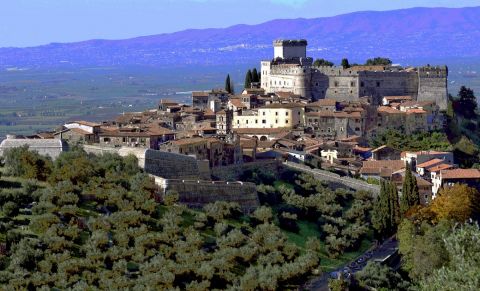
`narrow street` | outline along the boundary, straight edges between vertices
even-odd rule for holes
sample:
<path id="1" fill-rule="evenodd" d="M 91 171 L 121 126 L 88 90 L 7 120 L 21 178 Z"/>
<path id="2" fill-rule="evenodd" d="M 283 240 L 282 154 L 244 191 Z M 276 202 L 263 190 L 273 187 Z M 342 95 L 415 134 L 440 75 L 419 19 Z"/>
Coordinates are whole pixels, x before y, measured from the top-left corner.
<path id="1" fill-rule="evenodd" d="M 363 269 L 369 261 L 373 261 L 387 264 L 389 265 L 393 262 L 393 269 L 398 268 L 398 264 L 389 260 L 398 252 L 398 242 L 393 236 L 379 246 L 370 249 L 349 263 L 331 272 L 325 273 L 318 277 L 314 278 L 304 285 L 300 290 L 309 290 L 328 291 L 328 280 L 331 278 L 337 278 L 340 273 L 343 273 L 345 278 L 349 278 L 349 277 Z"/>

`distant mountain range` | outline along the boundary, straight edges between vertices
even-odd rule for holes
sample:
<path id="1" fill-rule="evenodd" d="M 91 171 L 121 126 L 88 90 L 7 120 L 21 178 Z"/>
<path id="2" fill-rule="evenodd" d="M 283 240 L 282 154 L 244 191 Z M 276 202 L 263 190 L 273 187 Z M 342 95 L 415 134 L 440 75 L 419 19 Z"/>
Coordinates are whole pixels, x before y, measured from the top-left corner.
<path id="1" fill-rule="evenodd" d="M 388 57 L 396 62 L 415 59 L 430 59 L 458 57 L 480 57 L 480 7 L 458 8 L 416 8 L 381 12 L 367 11 L 314 19 L 279 19 L 256 25 L 236 25 L 228 28 L 212 29 L 191 29 L 174 33 L 154 35 L 122 40 L 94 40 L 72 43 L 54 43 L 42 46 L 26 48 L 0 48 L 0 67 L 46 67 L 71 65 L 80 66 L 149 65 L 156 66 L 183 66 L 188 65 L 245 64 L 271 58 L 273 54 L 272 43 L 273 39 L 307 39 L 309 43 L 309 56 L 336 60 L 346 57 L 352 60 L 362 61 L 369 57 L 382 56 Z"/>

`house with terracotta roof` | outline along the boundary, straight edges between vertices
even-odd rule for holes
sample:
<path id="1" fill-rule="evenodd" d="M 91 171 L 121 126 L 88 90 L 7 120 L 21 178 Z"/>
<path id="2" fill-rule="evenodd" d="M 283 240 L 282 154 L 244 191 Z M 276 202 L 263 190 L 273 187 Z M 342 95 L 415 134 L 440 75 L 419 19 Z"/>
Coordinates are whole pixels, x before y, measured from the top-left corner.
<path id="1" fill-rule="evenodd" d="M 436 151 L 430 150 L 428 151 L 405 151 L 401 153 L 401 157 L 400 159 L 405 161 L 409 163 L 415 167 L 420 164 L 427 162 L 433 159 L 439 159 L 443 160 L 446 164 L 454 164 L 454 157 L 452 152 L 440 151 Z"/>
<path id="2" fill-rule="evenodd" d="M 392 106 L 392 103 L 396 103 L 400 104 L 404 102 L 413 100 L 412 96 L 405 95 L 407 96 L 384 96 L 382 100 L 382 105 L 385 106 Z"/>
<path id="3" fill-rule="evenodd" d="M 158 150 L 159 149 L 159 145 L 175 138 L 174 132 L 169 129 L 158 126 L 152 125 L 149 127 L 102 127 L 100 132 L 98 134 L 98 141 L 100 145 L 116 147 L 126 146 L 131 147 L 140 147 Z"/>
<path id="4" fill-rule="evenodd" d="M 444 170 L 455 166 L 444 161 L 446 160 L 435 158 L 433 159 L 423 163 L 419 164 L 416 165 L 416 172 L 421 176 L 430 178 L 430 173 L 432 172 L 436 172 L 440 170 Z"/>
<path id="5" fill-rule="evenodd" d="M 241 98 L 229 98 L 228 102 L 227 103 L 227 107 L 228 109 L 233 111 L 236 112 L 248 109 L 246 105 L 242 102 Z"/>
<path id="6" fill-rule="evenodd" d="M 446 170 L 441 170 L 437 176 L 432 180 L 433 186 L 432 185 L 433 198 L 435 198 L 441 188 L 444 187 L 452 186 L 456 184 L 465 184 L 469 186 L 480 190 L 480 170 L 476 169 L 448 169 Z"/>
<path id="7" fill-rule="evenodd" d="M 362 166 L 360 170 L 360 174 L 362 178 L 366 179 L 371 178 L 378 179 L 382 178 L 390 180 L 392 176 L 392 174 L 400 170 L 405 169 L 406 166 L 404 161 L 400 160 L 382 160 L 378 161 L 374 160 L 369 160 L 367 161 L 363 161 Z"/>
<path id="8" fill-rule="evenodd" d="M 334 99 L 320 99 L 317 101 L 306 104 L 306 112 L 314 112 L 325 111 L 329 111 L 333 112 L 338 110 L 338 101 Z"/>

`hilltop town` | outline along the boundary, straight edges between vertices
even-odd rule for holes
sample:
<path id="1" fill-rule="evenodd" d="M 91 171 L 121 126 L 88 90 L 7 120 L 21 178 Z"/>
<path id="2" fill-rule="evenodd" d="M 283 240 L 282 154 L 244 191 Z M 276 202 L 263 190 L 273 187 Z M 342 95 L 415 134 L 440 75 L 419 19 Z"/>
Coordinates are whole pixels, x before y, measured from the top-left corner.
<path id="1" fill-rule="evenodd" d="M 343 178 L 344 183 L 348 177 L 376 188 L 381 178 L 395 181 L 400 190 L 407 166 L 412 167 L 421 191 L 421 201 L 425 204 L 432 200 L 443 185 L 460 182 L 476 185 L 480 178 L 480 171 L 474 169 L 462 170 L 455 163 L 452 152 L 428 150 L 403 152 L 385 145 L 374 147 L 370 144 L 372 139 L 393 130 L 409 135 L 443 131 L 445 124 L 445 110 L 447 106 L 447 85 L 448 71 L 446 67 L 401 67 L 390 63 L 367 65 L 348 65 L 318 64 L 307 56 L 307 40 L 278 40 L 273 42 L 274 54 L 272 61 L 261 61 L 261 68 L 238 94 L 233 94 L 229 80 L 224 89 L 192 92 L 191 104 L 182 104 L 164 99 L 159 101 L 158 107 L 144 112 L 122 114 L 113 120 L 100 123 L 81 121 L 68 122 L 55 132 L 41 133 L 28 137 L 9 136 L 0 146 L 0 153 L 8 148 L 26 144 L 31 148 L 54 158 L 70 147 L 81 145 L 87 151 L 96 153 L 107 152 L 134 153 L 150 172 L 161 179 L 213 180 L 228 180 L 218 169 L 235 165 L 245 167 L 265 162 L 283 162 L 298 167 L 307 165 L 311 169 L 326 170 Z M 173 164 L 188 161 L 183 166 L 172 169 L 164 165 L 167 159 Z M 163 157 L 156 159 L 146 157 L 156 155 Z"/>

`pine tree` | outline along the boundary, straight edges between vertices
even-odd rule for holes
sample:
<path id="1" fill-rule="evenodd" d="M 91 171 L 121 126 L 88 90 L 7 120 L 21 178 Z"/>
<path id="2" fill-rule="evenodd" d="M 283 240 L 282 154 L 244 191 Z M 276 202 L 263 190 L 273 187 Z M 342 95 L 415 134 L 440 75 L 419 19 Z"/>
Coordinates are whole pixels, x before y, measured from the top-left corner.
<path id="1" fill-rule="evenodd" d="M 252 78 L 252 72 L 253 71 L 249 70 L 248 71 L 246 74 L 245 79 L 244 88 L 247 89 L 251 88 Z"/>
<path id="2" fill-rule="evenodd" d="M 252 71 L 252 82 L 258 82 L 256 83 L 260 82 L 260 77 L 258 73 L 256 68 L 255 67 Z"/>
<path id="3" fill-rule="evenodd" d="M 407 162 L 404 181 L 402 188 L 401 207 L 401 213 L 404 214 L 412 207 L 420 203 L 419 198 L 419 193 L 417 184 L 416 179 L 412 173 L 412 169 L 411 165 Z"/>
<path id="4" fill-rule="evenodd" d="M 225 91 L 231 94 L 232 94 L 232 88 L 231 84 L 230 75 L 228 74 L 225 81 Z"/>

